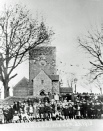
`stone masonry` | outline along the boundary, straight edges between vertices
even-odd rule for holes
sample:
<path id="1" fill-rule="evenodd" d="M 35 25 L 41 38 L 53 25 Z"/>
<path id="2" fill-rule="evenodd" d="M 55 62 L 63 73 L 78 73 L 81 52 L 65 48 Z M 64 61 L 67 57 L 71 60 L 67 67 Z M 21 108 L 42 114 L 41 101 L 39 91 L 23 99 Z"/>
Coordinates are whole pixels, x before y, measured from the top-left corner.
<path id="1" fill-rule="evenodd" d="M 46 47 L 48 46 L 44 47 L 46 46 L 41 47 L 41 46 L 36 48 L 32 50 L 31 50 L 29 54 L 30 54 L 29 63 L 29 79 L 30 81 L 34 79 L 34 77 L 36 77 L 38 73 L 42 70 L 43 70 L 49 75 L 55 74 L 56 76 L 56 48 L 54 47 Z"/>
<path id="2" fill-rule="evenodd" d="M 33 80 L 33 94 L 34 96 L 39 95 L 40 95 L 40 92 L 43 91 L 46 93 L 50 92 L 51 94 L 52 90 L 52 81 L 46 73 L 42 70 L 41 71 Z"/>

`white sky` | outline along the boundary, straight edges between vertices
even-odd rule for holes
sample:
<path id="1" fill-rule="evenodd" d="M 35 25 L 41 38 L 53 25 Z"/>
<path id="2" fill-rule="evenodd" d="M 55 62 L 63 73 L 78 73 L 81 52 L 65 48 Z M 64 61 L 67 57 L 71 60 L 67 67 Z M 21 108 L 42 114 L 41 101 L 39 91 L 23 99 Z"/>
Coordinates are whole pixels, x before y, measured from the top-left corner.
<path id="1" fill-rule="evenodd" d="M 30 8 L 30 10 L 34 17 L 35 19 L 35 15 L 38 13 L 39 17 L 43 16 L 48 26 L 52 27 L 55 33 L 54 39 L 51 44 L 57 47 L 57 66 L 62 72 L 62 76 L 66 81 L 66 73 L 68 74 L 73 73 L 72 72 L 76 74 L 76 76 L 78 79 L 78 91 L 89 91 L 87 90 L 83 90 L 86 88 L 80 88 L 81 76 L 85 74 L 87 70 L 82 68 L 89 68 L 88 59 L 86 55 L 78 46 L 78 44 L 76 38 L 81 35 L 86 33 L 85 32 L 90 29 L 91 25 L 95 26 L 95 24 L 100 25 L 103 20 L 103 14 L 102 16 L 103 8 L 103 1 L 101 0 L 0 0 L 0 8 L 1 10 L 4 4 L 10 5 L 18 3 L 21 4 L 26 5 L 29 10 Z M 18 73 L 18 76 L 14 78 L 11 82 L 11 86 L 14 86 L 21 78 L 25 76 L 28 78 L 29 71 L 28 68 L 28 62 L 26 62 L 18 67 L 16 71 L 14 71 Z M 97 91 L 99 90 L 94 90 Z"/>

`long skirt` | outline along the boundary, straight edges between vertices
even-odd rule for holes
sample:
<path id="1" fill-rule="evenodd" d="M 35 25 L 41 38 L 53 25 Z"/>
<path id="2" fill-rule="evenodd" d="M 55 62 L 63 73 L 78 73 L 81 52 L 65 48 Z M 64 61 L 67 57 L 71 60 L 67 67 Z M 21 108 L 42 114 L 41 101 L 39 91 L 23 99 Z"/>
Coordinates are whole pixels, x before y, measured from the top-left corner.
<path id="1" fill-rule="evenodd" d="M 81 116 L 80 111 L 81 110 L 77 110 L 77 111 L 76 115 L 79 116 Z"/>

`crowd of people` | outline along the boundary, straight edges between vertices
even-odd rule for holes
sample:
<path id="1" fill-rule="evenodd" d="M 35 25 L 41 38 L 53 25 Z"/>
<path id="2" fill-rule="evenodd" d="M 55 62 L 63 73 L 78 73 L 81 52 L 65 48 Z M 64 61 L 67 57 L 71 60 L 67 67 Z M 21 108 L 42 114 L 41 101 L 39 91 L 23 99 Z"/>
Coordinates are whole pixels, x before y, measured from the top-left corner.
<path id="1" fill-rule="evenodd" d="M 7 107 L 3 107 L 3 111 L 5 120 L 5 122 L 14 122 L 37 121 L 41 121 L 58 120 L 76 119 L 100 119 L 103 112 L 103 103 L 101 99 L 98 98 L 100 97 L 95 97 L 95 95 L 89 96 L 85 95 L 85 97 L 81 95 L 77 94 L 76 96 L 75 94 L 75 99 L 73 100 L 68 100 L 66 96 L 63 100 L 48 99 L 50 98 L 48 97 L 44 97 L 44 98 L 39 100 L 39 102 L 34 102 L 34 101 L 29 99 L 27 100 L 15 102 Z"/>

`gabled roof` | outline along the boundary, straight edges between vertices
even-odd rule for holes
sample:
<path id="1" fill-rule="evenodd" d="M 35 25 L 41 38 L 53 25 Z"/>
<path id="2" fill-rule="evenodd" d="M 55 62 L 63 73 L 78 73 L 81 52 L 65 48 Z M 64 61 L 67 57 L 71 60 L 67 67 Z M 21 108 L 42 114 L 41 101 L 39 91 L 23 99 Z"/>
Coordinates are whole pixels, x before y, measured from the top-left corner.
<path id="1" fill-rule="evenodd" d="M 60 93 L 72 93 L 73 91 L 73 89 L 69 87 L 60 87 Z"/>
<path id="2" fill-rule="evenodd" d="M 25 86 L 28 86 L 29 80 L 25 77 L 23 77 L 13 88 L 20 86 L 21 84 Z"/>
<path id="3" fill-rule="evenodd" d="M 59 75 L 49 75 L 50 79 L 55 81 L 59 81 Z"/>
<path id="4" fill-rule="evenodd" d="M 40 71 L 33 79 L 35 79 L 40 73 L 42 71 L 53 81 L 54 80 L 55 81 L 59 81 L 59 75 L 48 75 L 43 69 L 41 70 Z"/>
<path id="5" fill-rule="evenodd" d="M 38 74 L 32 79 L 35 79 L 43 70 L 44 74 L 46 74 L 49 78 L 49 76 L 43 69 L 41 70 L 40 70 Z"/>

